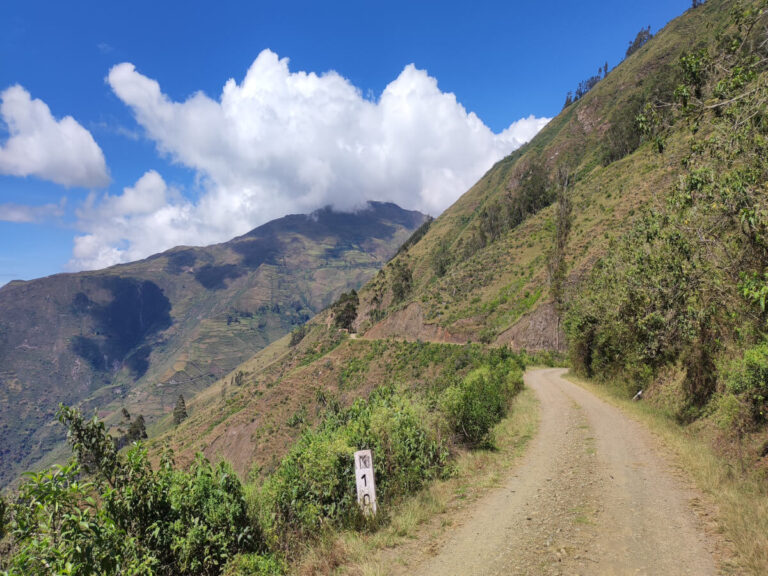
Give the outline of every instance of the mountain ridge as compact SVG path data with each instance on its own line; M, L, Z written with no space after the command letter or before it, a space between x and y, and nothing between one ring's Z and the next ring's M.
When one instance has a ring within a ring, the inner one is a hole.
M30 466L31 460L16 460L20 454L41 454L60 443L62 435L52 417L58 402L85 403L82 408L117 417L118 404L125 404L131 413L144 414L149 424L168 411L179 394L193 395L260 349L324 308L340 293L360 285L380 267L426 218L423 214L386 203L373 203L355 213L338 213L327 207L308 215L288 215L226 242L204 247L176 247L133 263L119 264L103 270L59 274L31 281L15 281L0 289L0 395L0 426L9 442L0 451L0 472L6 481L10 470ZM33 390L46 390L50 393L36 406ZM16 449L15 437L27 438L26 448Z

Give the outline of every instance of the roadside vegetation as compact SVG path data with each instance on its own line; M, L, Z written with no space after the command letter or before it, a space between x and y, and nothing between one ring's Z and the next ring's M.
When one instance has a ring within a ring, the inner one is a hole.
M611 397L650 426L675 453L681 465L717 508L718 526L731 544L735 571L762 574L768 570L768 483L768 307L768 198L765 187L768 176L768 42L765 35L768 1L732 3L729 23L717 33L714 43L692 46L678 58L675 86L655 101L647 101L635 119L642 145L663 158L668 139L684 137L680 178L637 215L631 228L614 240L593 268L570 287L564 316L571 364L577 373L604 385L590 388ZM627 401L642 389L644 402Z
M494 426L506 416L513 397L521 390L526 358L503 349L489 350L478 345L458 346L402 343L393 345L401 350L400 362L430 366L437 362L453 362L430 387L384 384L344 409L333 398L324 397L325 411L316 427L306 427L298 440L273 471L244 486L227 463L212 464L200 454L187 471L177 469L171 450L164 450L157 465L152 464L146 448L136 442L123 452L99 419L85 420L78 410L62 407L58 419L68 427L73 456L69 464L28 476L13 503L2 505L3 529L8 531L1 565L5 575L82 574L211 574L280 574L304 555L309 543L318 542L333 530L377 531L388 525L390 512L402 499L456 473L456 456L461 450L495 449ZM380 512L375 518L365 518L357 506L352 455L356 449L373 450Z
M614 242L585 278L571 292L565 321L573 367L580 373L603 381L626 382L628 396L644 388L645 395L686 424L705 418L736 439L735 446L749 444L751 460L763 458L768 448L764 432L768 418L768 283L768 196L764 193L768 174L768 86L766 80L768 45L765 35L767 1L735 4L729 25L717 35L714 45L693 48L679 57L679 82L669 94L667 106L648 104L636 120L646 142L661 155L663 147L655 144L676 130L688 133L687 151L682 158L683 174L676 185L641 213L630 230Z

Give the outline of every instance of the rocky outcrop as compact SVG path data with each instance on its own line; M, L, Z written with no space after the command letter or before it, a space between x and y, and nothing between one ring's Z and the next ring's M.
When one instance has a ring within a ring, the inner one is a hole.
M507 345L516 350L539 351L552 351L565 352L567 347L564 333L553 303L547 302L539 306L534 310L526 314L511 327L501 334L496 341L496 345Z

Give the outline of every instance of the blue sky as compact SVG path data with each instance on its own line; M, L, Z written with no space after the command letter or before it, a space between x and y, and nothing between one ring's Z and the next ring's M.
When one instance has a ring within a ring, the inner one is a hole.
M0 123L0 285L14 278L28 279L62 271L92 268L144 256L179 243L204 243L224 240L274 217L331 203L344 210L372 198L390 200L435 214L445 208L497 159L535 134L545 121L560 111L566 93L607 61L612 68L621 60L628 42L642 26L650 25L654 32L691 5L688 0L651 0L641 3L609 2L344 2L146 2L50 2L11 0L0 5L0 90L6 115ZM17 130L15 143L12 123L28 116L35 109L34 122ZM222 98L222 89L231 78L228 98Z

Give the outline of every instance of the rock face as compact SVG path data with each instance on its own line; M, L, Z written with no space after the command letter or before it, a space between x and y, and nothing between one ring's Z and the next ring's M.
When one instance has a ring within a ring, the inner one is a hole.
M540 351L554 351L565 352L567 348L565 336L553 303L549 302L541 305L531 312L526 314L515 324L500 335L495 343L501 345L507 345L516 350L525 350L533 352Z
M356 213L338 213L326 208L309 215L291 215L271 222L226 243L202 248L181 247L132 263L99 271L58 275L27 282L13 281L0 290L0 488L62 443L63 429L53 420L58 403L80 405L87 413L96 410L108 421L125 406L131 414L143 414L149 423L173 409L180 393L189 398L257 352L330 304L340 293L358 287L371 277L426 218L423 214L402 209L393 204L375 203Z

